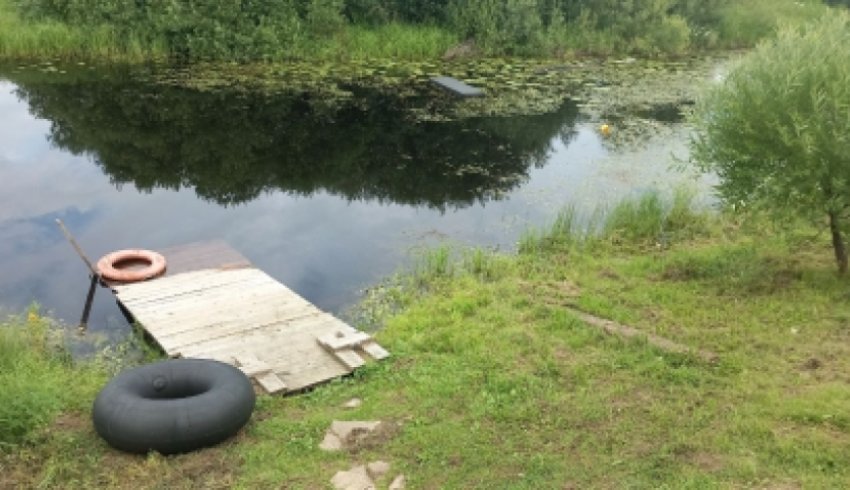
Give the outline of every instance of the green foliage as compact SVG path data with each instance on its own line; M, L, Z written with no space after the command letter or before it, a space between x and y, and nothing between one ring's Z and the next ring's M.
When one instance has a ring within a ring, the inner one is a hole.
M222 3L205 0L0 0L0 10L20 12L28 26L8 21L8 28L0 32L0 54L37 55L42 51L73 55L80 51L99 57L122 55L127 58L167 55L184 59L253 60L286 60L318 57L333 58L346 57L352 32L357 35L388 25L403 24L420 28L450 30L453 37L470 40L485 54L537 56L579 51L603 54L628 53L647 55L680 54L694 47L748 46L773 33L780 24L804 21L827 8L816 0L753 0L745 2L726 0L230 0ZM443 53L425 47L408 49L420 56L434 57ZM385 47L394 43L391 39L373 52L380 57L396 51ZM98 32L99 43L91 47L84 37L91 32ZM59 43L45 39L58 35ZM420 40L426 43L432 39L424 36Z
M58 329L50 320L40 316L35 308L29 312L27 319L14 319L0 322L0 451L16 446L28 440L36 430L45 426L62 410L82 408L90 399L91 393L103 379L93 367L85 368L75 367L71 362Z
M850 204L850 122L847 116L850 105L850 51L842 47L850 45L850 14L835 13L803 28L785 29L775 41L761 45L734 68L722 84L710 89L699 103L693 121L696 128L692 154L695 162L702 170L715 172L720 177L719 192L728 203L746 206L763 205L780 214L822 219L828 215L842 232Z
M343 0L311 0L307 7L306 22L308 29L313 36L320 38L329 37L337 34L343 30L346 22L343 13L344 4Z
M719 44L729 47L747 47L752 46L760 40L774 35L782 26L797 25L812 21L823 15L825 8L821 3L815 1L795 2L784 2L773 0L751 0L747 2L732 2L719 10L720 18L716 28L719 36Z
M846 283L807 262L812 256L824 259L822 246L792 239L763 222L742 229L736 216L711 216L723 225L694 241L681 240L657 251L603 248L584 250L556 248L514 256L472 250L451 262L444 251L435 252L431 277L400 279L401 287L390 287L376 312L381 327L373 335L393 356L358 369L354 374L289 397L260 396L253 416L242 435L213 448L177 457L120 457L98 438L85 417L67 418L9 452L0 451L3 485L16 488L322 488L335 473L360 461L389 460L395 470L376 482L381 489L402 472L412 488L676 488L850 488L850 422L846 410L850 396L844 377L850 369L847 321L850 317ZM607 334L574 314L576 308L688 346L719 353L716 365L654 347L644 341ZM351 453L328 453L316 449L332 420L382 420L390 429ZM661 202L669 221L690 222L683 197ZM364 402L353 410L341 406L353 396ZM571 217L557 224L558 234L566 234ZM91 392L79 397L81 405L91 403ZM810 236L812 229L803 226L794 232Z

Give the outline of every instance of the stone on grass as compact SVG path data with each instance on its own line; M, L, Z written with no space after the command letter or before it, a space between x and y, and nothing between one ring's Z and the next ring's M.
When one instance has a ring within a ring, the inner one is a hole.
M361 465L354 467L347 471L338 471L331 480L331 483L336 490L376 490L376 486L374 482L370 477L365 466Z
M329 431L325 434L323 441L319 445L320 449L327 451L338 451L344 448L343 447L342 440L335 434Z
M384 475L389 472L390 464L387 462L379 460L367 464L367 470L370 476L375 479L379 479Z
M362 400L359 398L352 398L352 399L346 402L342 405L343 408L352 409L360 407L362 404Z
M391 490L402 490L406 488L406 483L404 475L400 474L393 480L388 488Z

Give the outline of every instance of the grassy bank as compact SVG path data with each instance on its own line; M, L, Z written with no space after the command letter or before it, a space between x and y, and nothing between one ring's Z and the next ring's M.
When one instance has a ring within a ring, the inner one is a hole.
M48 59L135 62L166 59L232 61L339 60L389 58L412 60L433 59L442 56L513 56L536 57L598 55L678 56L698 50L747 47L774 33L780 25L803 23L824 14L829 7L819 0L754 0L743 2L728 0L663 0L626 3L603 0L553 2L548 1L437 0L423 3L387 0L270 0L263 2L232 2L225 4L193 0L184 2L168 0L154 6L142 1L134 5L108 0L93 3L80 0L0 0L0 59Z
M435 59L459 42L456 35L440 27L392 22L371 26L351 25L339 26L332 31L313 35L295 36L282 32L266 32L265 37L280 37L272 42L265 40L236 40L241 37L235 30L231 39L188 39L177 47L171 34L150 29L122 29L112 24L97 22L89 24L78 22L72 23L48 17L24 18L13 0L0 0L0 60L41 60L106 61L135 63L173 59L255 60L266 61L314 60L329 61L383 58L405 60Z
M24 21L10 0L0 0L0 59L36 60L45 59L116 61L138 62L149 60L165 59L168 54L163 42L143 41L136 38L119 36L115 31L106 26L92 28L76 26L54 20Z
M324 488L335 472L379 458L392 463L391 475L405 473L410 488L846 488L850 483L850 420L846 411L850 398L846 375L850 368L850 312L846 282L834 274L830 248L805 225L776 227L763 219L736 215L708 215L692 212L684 198L668 204L652 196L616 208L592 238L579 230L571 213L564 213L548 232L526 237L517 256L439 249L426 256L417 270L375 289L364 304L363 317L385 326L376 336L394 357L360 370L352 377L295 397L261 397L252 421L237 438L218 447L178 457L134 457L110 451L94 434L84 409L93 393L89 390L57 420L0 459L0 486L84 488ZM389 421L394 428L376 442L345 453L324 453L316 447L333 419ZM573 307L694 348L716 352L720 360L713 364L687 354L672 354L643 342L610 336L577 319ZM351 397L361 397L364 405L355 409L340 408Z
M33 309L25 318L12 318L0 323L0 450L10 450L22 444L37 444L41 436L40 432L62 413L84 411L88 409L94 394L106 377L102 367L95 364L73 365L60 332L50 319L42 317ZM0 478L0 488L4 481Z

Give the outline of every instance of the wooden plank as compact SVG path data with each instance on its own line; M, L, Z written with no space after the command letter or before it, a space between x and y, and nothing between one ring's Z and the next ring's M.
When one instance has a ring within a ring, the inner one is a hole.
M365 365L365 360L352 349L348 348L349 349L342 349L334 351L334 356L348 368L348 369L353 370Z
M567 307L569 311L582 321L592 326L599 328L610 335L618 335L627 338L645 338L648 344L665 351L675 353L690 354L694 354L701 359L709 363L715 363L719 360L719 356L715 353L709 351L694 349L665 338L652 334L643 332L633 327L615 322L614 321L592 315L573 307Z
M317 339L318 343L330 351L334 351L345 348L351 348L372 340L372 336L359 331L344 331L340 330L329 335L325 335Z
M136 311L136 319L141 323L151 323L168 325L168 333L179 333L192 330L188 323L213 319L220 319L243 318L247 321L257 316L271 311L283 314L293 311L318 311L314 306L300 298L281 294L277 291L264 291L244 295L238 294L225 298L221 298L209 304L204 301L188 301L184 304L167 306L163 305L148 306L141 309L132 303L124 304Z
M257 343L264 343L271 337L279 337L284 338L304 335L312 346L318 351L324 351L316 342L316 334L324 335L338 328L349 327L339 320L325 312L318 315L292 321L286 321L270 325L262 329L247 332L243 335L211 340L198 343L179 349L184 356L194 356L206 353L212 354L222 351L241 351L246 350Z
M355 349L362 349L363 354L378 359L390 355L367 334L360 332L331 315L320 310L293 291L261 271L236 260L238 267L232 268L213 261L219 250L227 256L226 245L207 246L201 257L192 256L192 246L177 252L184 254L183 264L203 264L205 268L170 275L148 282L112 286L119 300L170 356L215 359L235 365L252 378L260 388L270 393L299 390L348 373L367 362ZM240 259L231 254L228 259ZM323 339L323 346L316 339Z
M484 95L484 92L480 89L469 85L455 78L446 76L439 76L431 79L431 82L440 87L457 95L464 97L480 97Z
M319 316L323 313L314 307L309 309L300 308L278 312L271 310L262 312L258 315L249 315L233 318L221 318L205 323L201 322L190 324L192 328L181 331L173 331L157 336L163 341L176 348L195 344L204 343L236 335L244 335L283 322L293 322Z
M278 376L268 364L249 353L244 353L236 356L235 360L237 365L247 376L251 377L268 393L275 393L287 390L287 385Z
M382 360L388 358L390 354L384 348L380 346L377 342L371 341L361 345L361 349L365 352L371 357L376 360Z
M253 377L268 394L273 394L289 390L287 384L282 380L273 372L271 372Z
M217 335L218 327L226 329L234 321L244 325L254 322L265 322L271 319L286 320L292 318L298 318L321 311L309 304L293 304L281 301L276 303L273 296L256 301L252 301L241 304L232 304L231 310L220 310L212 308L207 311L188 311L170 316L158 316L145 312L137 313L136 318L137 322L143 325L152 325L151 329L157 331L157 335L166 336L172 336L185 334L198 330L204 330L208 333Z
M257 269L244 269L236 271L224 271L212 269L193 272L171 277L129 285L118 286L114 288L118 296L140 304L173 300L182 300L185 296L202 292L213 292L220 289L229 290L231 293L241 287L254 287L275 284L279 284Z
M255 355L248 353L239 353L234 359L237 367L247 376L251 377L260 374L265 374L271 372L272 370L271 366L260 360Z
M167 265L165 273L160 278L178 275L183 273L206 269L231 269L247 267L251 267L250 261L222 240L215 240L204 242L199 242L161 249L157 251L166 258ZM106 281L109 286L116 286L122 283Z

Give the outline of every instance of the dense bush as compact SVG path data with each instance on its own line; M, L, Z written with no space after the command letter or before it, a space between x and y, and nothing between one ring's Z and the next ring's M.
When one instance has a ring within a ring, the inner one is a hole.
M740 205L762 205L782 216L803 216L828 223L839 271L845 273L848 267L845 239L850 208L850 120L847 113L850 106L850 49L850 15L842 12L838 15L824 16L820 21L804 28L785 29L777 40L763 44L731 71L724 83L710 90L699 104L693 120L696 130L693 157L702 169L714 171L720 178L719 191L728 202Z
M38 430L50 423L57 414L63 411L86 409L96 391L103 381L104 374L96 364L74 365L59 338L60 330L51 320L41 317L33 309L26 319L0 319L0 453L12 449L31 438Z
M603 53L676 54L694 47L733 46L751 45L764 36L772 34L783 19L804 20L825 7L817 0L750 0L743 2L728 0L225 0L0 0L15 3L27 19L34 20L56 20L70 25L111 29L118 38L162 47L173 56L195 59L226 59L249 60L308 56L328 40L346 41L345 31L350 25L374 27L399 23L448 29L464 40L472 40L479 49L488 54L546 55L554 52L577 51ZM834 4L847 4L850 0L828 0Z

